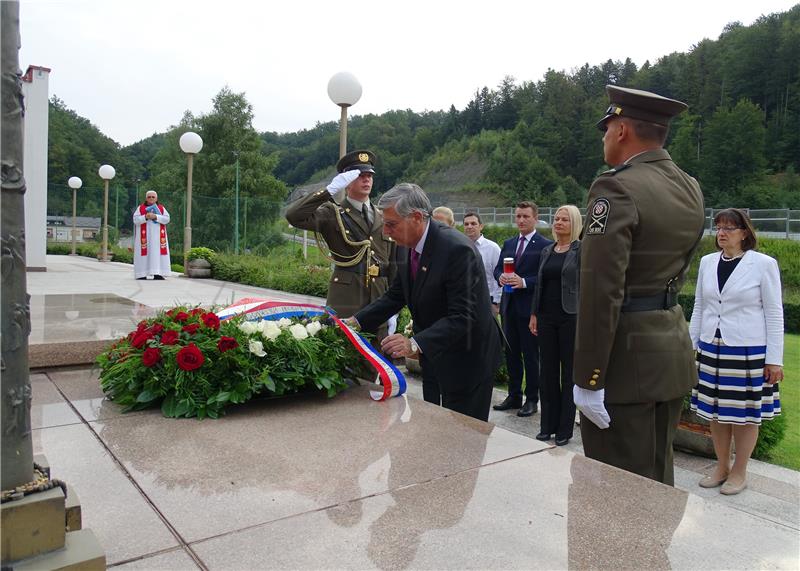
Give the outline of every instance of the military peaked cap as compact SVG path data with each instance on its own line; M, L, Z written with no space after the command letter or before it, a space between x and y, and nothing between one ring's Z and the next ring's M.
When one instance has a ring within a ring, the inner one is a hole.
M376 159L375 154L367 150L357 150L346 154L337 162L337 172L340 173L357 169L363 172L375 173L374 166Z
M606 122L613 117L626 117L658 124L667 127L671 119L688 108L687 104L679 101L663 97L654 93L636 89L607 85L606 90L609 97L610 103L605 115L596 125L602 131L606 131Z

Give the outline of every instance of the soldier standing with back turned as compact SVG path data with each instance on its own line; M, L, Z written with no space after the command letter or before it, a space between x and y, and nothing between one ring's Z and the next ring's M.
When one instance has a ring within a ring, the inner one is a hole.
M663 147L671 118L687 108L684 103L640 90L606 86L611 104L598 126L605 134L603 138L605 163L616 166L597 177L590 189L582 243L581 282L574 363L575 401L581 412L581 432L586 456L670 485L674 481L672 446L684 397L698 381L693 350L682 308L677 303L677 294L683 285L685 273L702 232L704 220L703 196L696 180L677 167Z
M335 266L329 285L327 304L341 317L351 316L384 293L394 275L394 257L395 243L382 232L383 219L381 213L371 204L369 197L373 183L375 155L368 150L357 150L343 156L337 163L337 174L325 189L309 194L288 206L286 220L295 227L315 232L320 248L326 247ZM375 331L380 339L386 335L385 322Z

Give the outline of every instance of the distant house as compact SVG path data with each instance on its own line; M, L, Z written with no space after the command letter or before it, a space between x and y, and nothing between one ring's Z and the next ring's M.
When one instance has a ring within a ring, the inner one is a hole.
M72 229L73 221L71 216L47 216L47 240L57 242L72 242ZM93 240L100 231L101 223L101 217L85 217L77 216L75 220L76 242L87 242Z

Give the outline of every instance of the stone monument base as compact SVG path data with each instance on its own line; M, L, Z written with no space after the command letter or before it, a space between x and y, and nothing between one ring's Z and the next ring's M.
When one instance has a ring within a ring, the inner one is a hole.
M81 512L79 500L73 490L67 486L67 495L59 486L47 490L36 492L2 504L1 512L2 542L1 556L3 568L13 569L62 570L72 569L101 570L107 568L105 555L97 539L90 530L81 529ZM49 468L43 456L37 456L36 461L43 473L50 477Z

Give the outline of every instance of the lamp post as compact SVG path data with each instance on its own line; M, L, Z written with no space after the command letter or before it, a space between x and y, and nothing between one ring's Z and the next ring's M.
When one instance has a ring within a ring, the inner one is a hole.
M104 262L108 262L108 205L109 181L115 177L116 171L111 165L105 164L99 168L98 173L100 177L104 180L104 216L102 252L100 261Z
M203 144L202 138L197 134L193 132L186 132L180 137L179 144L181 149L187 156L187 186L186 209L186 217L184 233L184 251L183 264L185 273L188 267L188 253L191 248L191 210L192 188L193 160L194 155L201 151Z
M236 167L235 190L235 254L239 255L239 150L233 152L236 159Z
M79 177L73 176L68 179L68 186L73 189L73 197L72 220L72 248L71 255L76 255L76 208L77 190L82 187L82 181Z
M339 154L340 158L346 154L347 140L347 107L354 105L360 98L362 94L362 89L361 85L355 76L348 72L339 72L332 76L329 81L327 89L330 99L337 105L341 107L340 127L340 137Z

